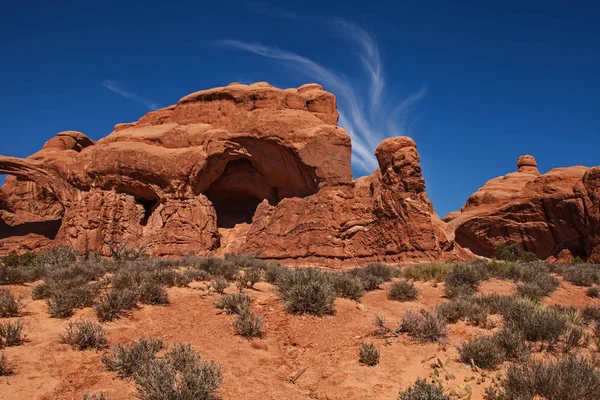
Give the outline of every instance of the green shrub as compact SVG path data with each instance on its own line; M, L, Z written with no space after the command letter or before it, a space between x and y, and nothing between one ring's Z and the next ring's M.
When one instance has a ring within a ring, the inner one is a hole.
M289 271L288 268L278 264L269 264L268 266L264 267L264 277L265 279L268 283L275 284L278 278L283 274Z
M69 247L55 247L44 252L39 255L35 260L36 264L44 265L52 267L57 267L66 266L76 261L77 255L73 248Z
M19 316L24 307L23 301L21 297L17 298L12 294L9 290L0 288L0 318L13 317Z
M380 352L373 343L362 343L360 348L359 355L359 361L364 364L370 366L374 366L379 364L380 358Z
M0 323L0 348L5 347L17 346L24 342L26 336L23 331L24 326L23 322L19 321L8 321Z
M142 304L159 305L164 305L169 304L168 294L164 286L156 282L148 281L150 282L145 282L139 287L138 294L139 300Z
M511 326L511 329L517 329L522 332L526 340L534 342L538 341L547 343L550 348L557 342L562 334L566 332L568 326L567 321L562 313L550 307L544 307L531 302L523 301L517 301L508 309L504 316L505 320L505 325Z
M412 282L404 280L398 280L400 281L393 282L389 289L388 293L388 297L390 300L403 301L409 301L414 300L417 298L419 291Z
M600 265L586 264L581 264L577 265L560 266L557 272L563 276L568 281L576 285L589 287L595 284L600 285Z
M29 277L26 273L26 271L19 267L0 266L0 285L15 285L22 284L29 281Z
M406 390L400 393L397 400L450 400L450 397L444 393L444 390L440 384L436 384L430 383L425 380L420 378L410 387Z
M518 244L514 243L510 244L506 244L502 243L497 246L495 250L495 254L496 258L505 261L510 261L514 262L522 258L523 252L522 248Z
M233 326L237 334L247 339L258 338L263 336L264 317L261 315L256 315L248 309L243 311L233 323Z
M582 400L592 400L597 399L600 392L600 374L593 363L581 357L568 356L557 360L543 360L529 359L520 363L510 364L506 371L506 377L504 381L504 398L511 399L531 399L540 397L551 400L573 399Z
M364 288L361 280L358 278L349 274L343 273L332 273L330 279L330 281L335 289L338 296L349 299L357 301L364 295Z
M587 347L588 343L588 336L584 334L584 330L580 327L575 325L571 325L564 336L563 345L563 352L568 354L575 349L581 347Z
M244 271L244 277L247 283L247 287L249 288L253 288L255 284L261 281L263 273L262 269L258 267L250 267Z
M359 268L367 273L381 278L384 282L388 282L398 275L398 270L386 264L378 262L372 262L374 263L369 263Z
M436 313L431 313L423 309L418 313L413 311L409 311L404 315L398 331L406 333L412 338L421 342L435 342L444 343L448 333L445 319Z
M215 277L220 276L230 281L235 279L240 270L240 266L231 260L229 259L222 259L211 257L193 257L184 261L189 264L194 268L205 271Z
M527 343L523 334L519 329L516 329L512 326L504 326L496 332L493 336L495 342L501 347L506 358L513 360L519 360L529 356L531 348Z
M85 320L81 320L76 322L70 322L64 331L59 336L62 343L69 344L74 350L99 349L107 348L106 332L102 326L91 321Z
M64 286L56 286L50 290L51 292L50 297L46 299L49 314L53 317L58 318L67 318L73 315L73 310L76 308L83 308L92 306L97 295L98 291L98 287L94 285L83 283L83 284L70 287Z
M600 287L596 286L590 286L586 291L587 296L591 297L592 298L600 298Z
M307 313L322 316L326 314L332 314L334 311L334 303L336 296L336 292L334 288L330 283L326 274L314 268L299 268L290 271L280 276L277 282L279 293L282 299L285 303L289 312L296 313Z
M142 365L140 369L134 374L134 379L138 392L138 397L142 400L208 400L214 398L214 392L220 385L222 381L222 371L220 365L205 361L191 347L183 345L175 345L171 351L162 359L155 359Z
M111 321L121 316L126 314L137 306L137 295L134 291L127 289L117 289L113 288L107 293L100 297L99 302L94 306L94 310L100 322Z
M13 371L13 367L12 366L8 361L7 356L6 358L5 354L0 354L0 376L6 376L11 375Z
M229 285L228 281L224 278L220 277L217 277L211 284L211 285L217 293L222 294L224 293L224 291Z
M348 271L347 274L354 277L360 281L365 291L372 291L377 290L384 281L382 277L375 275L366 270L362 268L355 268L355 269Z
M115 372L121 377L128 377L133 376L140 367L154 359L157 353L165 347L162 340L157 338L142 338L133 342L129 346L125 346L118 344L110 350L110 356L103 356L101 361L110 371Z
M0 258L4 266L9 267L19 267L28 266L32 265L37 257L34 253L26 252L20 255L14 250L6 256Z
M249 310L252 300L247 294L243 293L235 293L233 294L227 294L223 295L214 303L215 307L224 310L228 314L236 314L241 315Z
M548 274L540 274L530 282L517 282L517 291L520 295L531 299L535 301L538 301L555 291L559 285L558 279Z
M458 350L462 361L468 364L472 363L481 368L486 369L494 369L504 361L505 355L503 348L499 345L494 336L482 336L472 339L467 342L462 342Z

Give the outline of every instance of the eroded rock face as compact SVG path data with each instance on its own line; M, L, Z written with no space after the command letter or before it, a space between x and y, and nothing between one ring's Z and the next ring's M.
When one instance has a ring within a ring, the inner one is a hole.
M222 251L253 254L265 258L288 259L358 258L381 259L431 259L450 254L452 248L426 195L415 144L410 138L395 138L384 141L376 151L381 171L353 182L350 167L350 135L337 125L336 98L316 83L282 91L263 82L247 86L238 84L197 92L182 98L177 104L145 115L136 123L117 125L111 134L95 143L80 132L63 132L46 143L41 151L25 159L0 156L0 173L12 175L0 191L0 252L21 249L37 250L53 245L71 245L78 249L104 250L109 241L128 242L131 246L148 245L153 255L203 254Z
M457 243L479 255L492 256L497 245L501 243L519 243L525 250L533 252L542 260L552 256L556 259L566 259L567 252L573 256L579 256L585 259L598 260L599 242L600 232L598 228L600 205L598 194L600 189L599 169L578 166L554 169L540 176L534 157L524 155L518 159L518 171L489 181L469 198L461 211L452 213L443 219L448 223L447 230Z

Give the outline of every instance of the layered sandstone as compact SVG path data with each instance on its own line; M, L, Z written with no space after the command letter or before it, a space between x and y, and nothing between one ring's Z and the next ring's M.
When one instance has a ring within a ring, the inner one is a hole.
M524 156L519 158L517 165L518 171L489 181L469 198L461 211L452 213L445 217L448 235L460 245L479 255L492 256L497 245L503 243L518 243L526 250L534 253L541 259L558 256L565 258L567 253L594 261L600 261L598 256L600 232L598 228L599 224L600 205L598 193L600 189L599 168L590 168L579 166L554 169L540 176L534 157Z
M252 254L265 258L290 259L352 258L387 259L432 259L450 252L452 245L447 239L426 195L415 144L408 138L395 138L384 141L377 150L380 169L368 177L353 181L350 166L351 147L349 134L337 125L336 98L316 84L281 90L264 83L249 85L238 84L197 92L182 98L177 104L147 114L135 123L117 125L111 134L95 143L80 132L64 132L49 141L41 151L25 159L0 156L0 173L12 175L1 190L0 251L36 249L57 245L71 245L78 249L105 250L108 242L126 242L133 246L147 245L154 255L204 254L221 251Z

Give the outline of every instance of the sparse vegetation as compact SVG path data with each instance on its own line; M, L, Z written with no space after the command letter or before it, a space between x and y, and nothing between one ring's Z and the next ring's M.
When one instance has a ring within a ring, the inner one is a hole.
M102 392L94 394L90 394L86 392L83 396L83 400L108 400L108 396L107 396Z
M449 301L438 305L437 310L438 314L444 318L450 323L455 323L460 320L465 320L472 325L477 326L485 326L487 322L488 310L478 302L477 298L460 296L453 298Z
M498 343L495 336L481 336L466 342L462 342L458 350L462 361L468 364L472 363L481 368L486 369L494 369L504 361L505 355L502 347Z
M113 288L102 296L97 304L95 305L94 310L100 322L111 321L129 312L137 306L137 295L134 291L127 289L117 289Z
M526 262L537 261L538 259L535 253L524 251L519 245L515 243L509 244L500 244L496 247L495 254L496 258L500 260L511 262L520 261Z
M23 299L21 297L17 298L7 289L0 288L0 318L15 317L19 316L24 307Z
M206 361L188 345L175 345L171 351L165 355L165 359L156 359L141 365L134 375L134 379L138 392L139 398L143 400L208 400L214 398L214 392L220 385L222 381L222 370L218 364Z
M277 281L280 296L285 303L289 312L294 313L306 313L321 316L334 313L334 303L336 296L336 292L325 273L313 268L298 268L289 271L281 275Z
M366 365L370 366L374 366L379 364L380 358L380 352L373 343L362 343L360 349L359 354L359 358L360 362Z
M600 287L598 286L590 286L586 291L587 296L593 298L600 298Z
M229 285L228 281L224 278L220 277L216 277L214 281L211 282L211 287L218 293L223 295L224 291Z
M81 351L88 349L102 349L107 347L106 333L103 327L100 325L88 320L82 320L75 322L70 322L67 326L64 332L59 335L61 342L68 344L74 349Z
M406 267L401 270L401 276L407 279L419 281L424 281L443 282L448 274L453 269L455 264L443 262L435 262L433 263L429 263Z
M0 356L0 376L6 376L11 375L13 371L13 366L9 363L8 359L5 354L1 353Z
M20 321L7 321L3 322L0 322L0 348L5 347L17 346L21 344L25 339L24 328L24 324Z
M400 393L397 400L450 400L450 397L444 393L444 389L439 383L437 384L427 382L425 379L418 379L413 385L404 391Z
M169 304L168 294L165 287L156 282L148 281L150 282L145 282L139 287L138 296L139 300L142 304L159 305L164 305Z
M111 349L110 356L102 356L102 363L111 371L115 372L121 377L128 377L133 376L140 367L153 360L158 352L165 348L162 340L157 338L142 338L133 342L128 346L118 344Z
M450 298L462 296L472 296L477 290L481 281L488 278L488 272L485 263L473 262L472 263L458 264L448 273L444 281L445 285L445 293Z
M233 294L226 294L221 296L215 303L215 307L225 311L228 314L236 314L241 315L249 310L252 300L247 294L243 293L235 293Z
M363 296L365 291L363 284L361 280L355 276L349 274L343 273L335 273L330 276L330 280L336 291L338 296L346 298L357 301Z
M247 339L259 338L263 336L264 317L261 315L256 315L248 309L243 311L233 323L233 326L237 334Z
M405 314L400 325L399 330L401 332L407 333L410 337L418 341L425 342L433 342L444 343L448 333L445 319L436 313L431 313L424 309L419 312L409 311Z
M399 301L409 301L414 300L417 298L419 291L412 282L404 280L400 280L392 283L389 289L388 296L389 299Z

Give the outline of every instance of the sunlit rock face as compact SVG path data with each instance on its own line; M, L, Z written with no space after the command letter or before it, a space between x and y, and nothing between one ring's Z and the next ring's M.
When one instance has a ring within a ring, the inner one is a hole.
M443 219L447 222L448 236L461 246L481 256L492 256L497 245L503 243L517 243L526 250L535 253L539 259L561 259L576 256L595 262L600 262L600 167L590 168L579 166L554 169L542 175L538 172L536 160L531 156L523 156L518 158L517 171L489 181L468 199L462 210L450 214Z
M265 83L246 85L234 83L229 86L197 92L184 97L177 104L147 114L134 123L116 125L114 131L95 143L80 132L66 131L48 141L39 152L25 159L0 156L0 173L11 175L0 191L0 253L12 250L38 250L57 245L70 245L79 250L106 250L106 244L113 241L148 247L153 255L245 253L265 258L295 260L359 259L380 260L430 259L455 256L440 221L427 198L415 144L410 138L392 138L382 142L376 153L380 168L369 177L353 180L350 167L351 143L347 131L337 126L336 98L316 83L282 91Z

